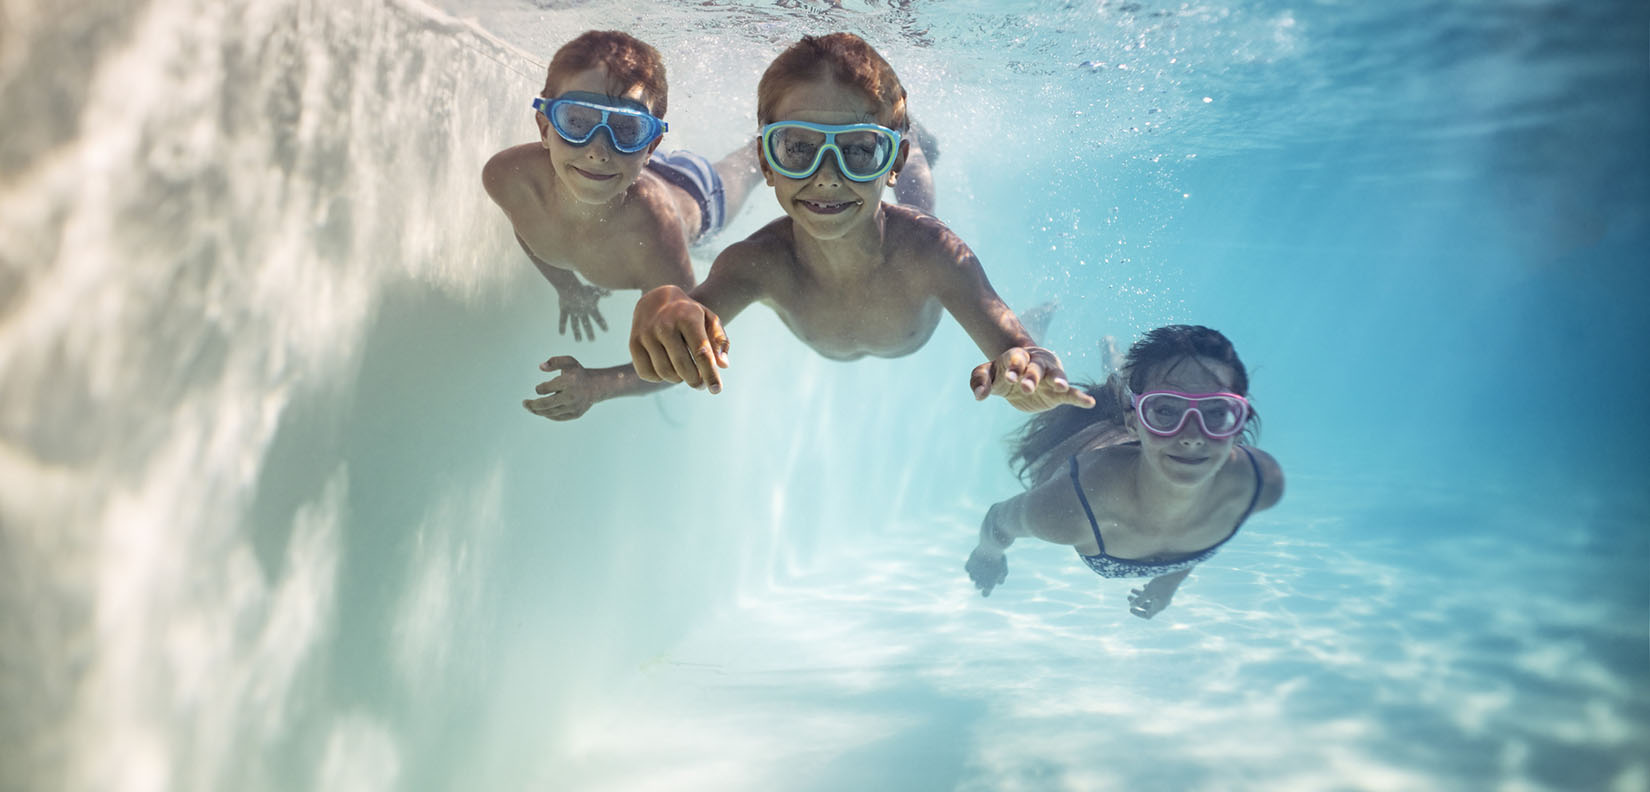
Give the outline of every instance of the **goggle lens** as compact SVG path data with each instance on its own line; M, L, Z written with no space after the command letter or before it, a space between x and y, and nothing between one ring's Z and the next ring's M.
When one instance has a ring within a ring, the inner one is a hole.
M827 151L835 155L839 172L848 179L859 182L872 181L890 171L899 146L900 136L893 130L873 124L824 125L801 122L777 122L764 127L762 149L769 166L782 175L794 179L807 178L816 172L823 162Z
M1189 415L1195 415L1204 434L1212 438L1221 439L1236 435L1242 430L1248 415L1248 403L1243 397L1232 394L1184 394L1159 390L1134 397L1137 416L1148 430L1160 436L1172 436L1182 429Z
M642 110L613 106L592 100L604 99L598 95L575 92L553 100L536 99L533 105L547 116L558 135L571 145L580 146L588 144L598 132L605 129L613 148L622 153L634 153L643 149L669 127L664 122Z

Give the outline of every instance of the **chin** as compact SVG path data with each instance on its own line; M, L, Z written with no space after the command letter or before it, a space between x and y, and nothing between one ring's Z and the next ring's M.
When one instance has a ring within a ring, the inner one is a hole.
M604 186L599 189L591 189L575 190L574 195L580 202L595 205L607 204L623 193L623 189L612 189Z
M595 181L583 176L570 166L566 166L557 174L572 196L581 202L591 204L603 204L613 200L625 192L634 181L634 177L627 178L624 173L605 181Z
M1219 466L1214 458L1209 458L1198 464L1186 464L1172 458L1166 454L1159 456L1159 468L1171 482L1186 485L1193 485L1201 483L1207 480L1215 473Z
M799 225L811 236L817 239L828 240L837 239L846 235L859 224L861 217L859 211L864 207L859 207L839 215L821 217L804 208L798 207L791 215L794 222Z
M798 224L807 235L818 240L835 240L845 236L847 229L839 227L822 229L815 225L803 222Z

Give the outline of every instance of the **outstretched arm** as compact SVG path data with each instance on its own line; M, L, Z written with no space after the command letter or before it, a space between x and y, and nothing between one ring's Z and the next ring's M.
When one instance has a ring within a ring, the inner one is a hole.
M1073 546L1084 540L1086 523L1079 523L1078 506L1069 484L1062 477L1054 477L1031 490L993 505L988 511L981 525L978 542L965 565L965 569L984 597L995 587L1006 579L1006 550L1017 538L1029 536L1053 543Z
M592 321L605 332L608 327L597 306L599 299L609 295L611 291L583 283L573 271L555 267L536 256L518 234L515 238L535 266L557 292L560 312L558 326L560 334L565 335L571 320L575 341L580 341L587 337L594 340Z
M522 230L550 222L533 196L539 178L554 180L547 170L540 173L547 161L543 157L544 152L535 143L506 148L489 159L482 171L483 186L511 223L516 240L531 261L557 292L561 312L559 321L560 333L565 335L569 322L573 325L575 340L593 339L596 325L605 331L607 326L597 307L597 301L608 294L607 290L584 284L573 272L552 266L533 252L522 237Z
M579 418L596 403L618 397L647 394L664 389L668 384L646 382L639 378L630 364L598 369L587 369L571 356L555 356L540 365L541 372L560 371L559 375L536 386L539 398L524 400L523 405L528 411L550 420L565 421Z
M1150 619L1158 613L1167 608L1179 586L1189 574L1191 569L1158 576L1140 588L1132 590L1129 597L1130 613L1144 619Z
M1094 400L1079 389L1071 389L1059 359L1052 351L1037 346L1018 318L992 288L978 260L963 242L945 228L941 234L941 246L949 260L941 262L936 270L935 291L946 308L975 342L988 359L971 372L970 387L978 401L997 394L1024 412L1040 412L1065 403L1086 408L1093 406Z
M965 570L983 596L988 597L993 589L1006 579L1007 569L1005 551L1015 538L1006 534L998 527L999 515L1008 501L992 505L981 524L978 543L965 563Z
M706 388L714 395L723 388L719 368L727 368L730 342L722 327L723 317L730 321L761 294L760 281L751 273L761 248L748 241L734 244L719 255L706 279L689 293L676 286L662 286L646 292L637 303L633 316L630 340L631 360L638 377L649 382L684 382L695 389Z

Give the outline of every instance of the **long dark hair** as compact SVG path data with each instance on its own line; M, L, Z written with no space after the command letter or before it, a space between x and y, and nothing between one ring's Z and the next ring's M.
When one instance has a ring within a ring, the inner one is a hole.
M1098 425L1109 424L1121 429L1129 408L1124 387L1137 393L1144 392L1149 373L1157 366L1186 357L1204 357L1224 363L1233 370L1232 392L1247 397L1249 386L1247 371L1229 339L1218 331L1200 325L1169 325L1149 331L1130 347L1121 370L1112 373L1103 384L1073 383L1095 399L1096 405L1089 409L1063 405L1036 415L1011 438L1010 465L1027 485L1033 483L1031 474L1048 452L1077 433ZM1252 444L1258 434L1259 418L1251 408L1250 419L1243 431L1244 442Z

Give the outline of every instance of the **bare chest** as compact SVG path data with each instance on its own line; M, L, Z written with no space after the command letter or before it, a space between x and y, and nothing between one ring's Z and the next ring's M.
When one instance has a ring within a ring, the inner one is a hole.
M900 357L920 349L933 334L943 314L943 308L936 297L912 288L906 279L884 273L845 283L795 282L771 298L772 307L791 331L821 355L838 360L850 360L870 355L881 357Z
M564 203L573 200L550 189L539 190L531 205L514 215L516 230L533 255L550 266L573 271L593 285L610 289L649 289L662 284L691 282L691 268L685 252L685 226L677 206L671 201L672 191L664 189L650 173L644 173L640 182L622 204L598 210Z
M547 221L520 235L533 255L551 266L573 271L593 285L610 289L626 289L649 288L663 280L647 277L646 245L633 234L625 231L623 222L595 222L586 227Z

